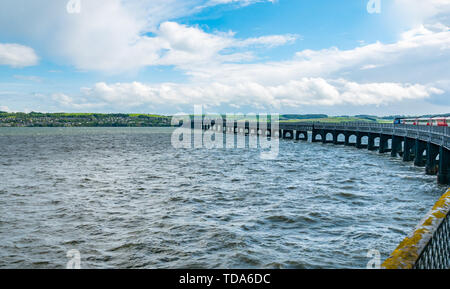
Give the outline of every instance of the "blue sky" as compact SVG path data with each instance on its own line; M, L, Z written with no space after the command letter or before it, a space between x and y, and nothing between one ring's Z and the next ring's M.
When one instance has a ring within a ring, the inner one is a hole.
M195 104L203 104L209 112L256 112L350 114L421 114L450 112L450 0L358 0L344 1L320 0L83 0L3 0L0 7L0 111L81 112L133 112L170 114L180 112L192 112ZM370 1L380 3L381 13L369 13L367 6Z

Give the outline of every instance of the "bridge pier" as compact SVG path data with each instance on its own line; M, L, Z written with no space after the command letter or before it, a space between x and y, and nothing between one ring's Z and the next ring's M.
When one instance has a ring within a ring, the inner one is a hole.
M390 138L390 136L382 134L380 136L379 153L385 153L390 151L390 149L388 147L388 141Z
M357 132L356 139L356 148L361 149L362 147L362 137L359 132L358 134Z
M392 144L391 157L397 157L397 155L402 153L402 142L404 139L403 137L395 136L393 136L392 139Z
M368 133L368 150L370 151L374 151L378 149L375 145L375 139L377 136L377 135L372 133Z
M322 143L325 144L327 143L327 138L326 140L327 132L328 131L323 130L321 135L322 139Z
M320 143L321 142L325 144L326 142L326 135L324 130L320 130L319 134L321 137Z
M339 132L335 131L333 133L333 144L337 145L339 144L338 140Z
M350 134L346 132L345 131L344 136L345 137L344 144L345 146L349 146L350 142L350 140L349 142Z
M404 161L413 161L416 166L425 167L426 173L431 175L438 174L439 183L450 184L450 128L434 127L425 128L417 126L411 126L379 124L348 124L298 123L283 123L275 130L272 125L261 127L254 123L246 121L236 121L218 122L212 119L205 119L200 120L193 120L191 127L197 130L211 130L217 132L225 132L229 135L257 135L266 137L303 140L309 141L309 133L312 129L312 142L318 142L340 144L362 148L366 147L371 151L377 150L381 153L390 152L391 157L401 156ZM362 138L368 136L368 146L362 144ZM356 143L351 143L349 138L356 135ZM346 138L344 142L338 140L341 134ZM380 138L380 145L375 145L376 138ZM332 133L332 141L327 139L327 135ZM392 139L392 148L389 147L389 139ZM439 161L435 160L439 154ZM320 134L321 140L317 139Z
M427 144L426 167L425 171L427 175L436 175L438 171L438 163L435 158L439 155L439 146L433 144L429 142Z
M420 167L421 167L425 166L426 162L423 156L424 151L426 150L427 144L424 142L417 139L416 138L415 145L415 158L414 165Z
M346 146L351 146L352 144L350 142L350 138L352 134L351 132L344 132L345 139L344 144Z
M414 154L413 152L415 144L415 140L411 139L407 137L404 137L404 146L403 157L403 161L407 162L415 160L414 159Z
M438 183L446 185L450 184L450 151L441 146L439 149L439 164L438 179Z

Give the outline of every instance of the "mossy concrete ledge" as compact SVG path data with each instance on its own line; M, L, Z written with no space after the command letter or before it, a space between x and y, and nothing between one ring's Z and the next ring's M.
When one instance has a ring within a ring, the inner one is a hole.
M427 245L433 237L433 235L445 219L445 218L450 217L450 187L445 194L444 194L420 223L413 233L406 237L388 259L382 264L382 268L387 269L413 269Z

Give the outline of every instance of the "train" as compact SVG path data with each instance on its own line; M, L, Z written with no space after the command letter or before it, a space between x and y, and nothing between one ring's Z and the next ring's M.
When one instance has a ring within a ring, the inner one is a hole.
M450 126L450 117L437 117L425 118L421 117L423 118L397 118L394 120L394 124L416 125L425 126L433 126L446 127Z

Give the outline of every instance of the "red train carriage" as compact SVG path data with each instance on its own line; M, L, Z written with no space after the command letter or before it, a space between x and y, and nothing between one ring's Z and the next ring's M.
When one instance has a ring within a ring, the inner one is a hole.
M419 125L422 126L433 126L448 127L450 124L450 117L434 117L432 118L410 118L398 119L394 120L394 124Z

